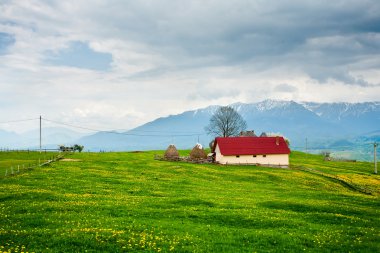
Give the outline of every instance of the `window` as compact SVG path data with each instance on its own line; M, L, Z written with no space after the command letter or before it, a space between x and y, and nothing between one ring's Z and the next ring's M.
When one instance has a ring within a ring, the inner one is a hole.
M236 155L236 158L239 158L240 156L241 155Z
M267 155L263 155L264 159L266 156Z
M253 157L257 157L257 155L253 155Z

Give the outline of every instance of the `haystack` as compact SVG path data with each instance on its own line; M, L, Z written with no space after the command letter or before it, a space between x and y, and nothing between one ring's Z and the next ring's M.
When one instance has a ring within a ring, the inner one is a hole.
M175 146L176 145L170 144L166 151L165 152L164 156L166 160L167 159L174 160L179 159L179 153Z
M206 159L207 157L207 155L203 148L201 144L197 143L199 144L196 144L195 146L190 153L190 158L193 159Z

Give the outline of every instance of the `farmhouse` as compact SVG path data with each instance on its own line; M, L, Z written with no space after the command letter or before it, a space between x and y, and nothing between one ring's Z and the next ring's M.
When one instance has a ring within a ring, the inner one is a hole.
M222 164L256 164L273 166L288 167L289 165L289 158L290 150L284 138L279 136L275 137L216 137L212 151L215 155L215 162Z

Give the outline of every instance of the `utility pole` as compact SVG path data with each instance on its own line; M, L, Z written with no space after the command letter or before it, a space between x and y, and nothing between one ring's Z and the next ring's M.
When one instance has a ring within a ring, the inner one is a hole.
M38 129L40 130L39 133L39 140L40 154L42 151L42 135L41 137L42 129L42 119L41 114L39 120L40 120L39 123L40 128Z
M308 151L308 141L306 137L305 142L305 148L307 154Z
M377 174L377 159L376 154L377 156L376 152L377 153L376 149L378 144L375 142L374 145L374 174Z

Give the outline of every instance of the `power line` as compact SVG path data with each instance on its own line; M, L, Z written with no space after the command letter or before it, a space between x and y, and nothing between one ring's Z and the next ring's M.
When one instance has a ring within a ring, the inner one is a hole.
M142 134L126 133L122 133L109 130L103 130L99 129L91 128L75 125L57 121L44 118L42 118L42 120L53 123L67 126L75 128L93 131L97 132L114 134L130 136L152 137L174 137L172 136L178 137L195 136L204 135L205 133L184 134L163 134L159 135L147 134ZM158 131L151 131L152 132L160 132ZM145 131L138 131L140 132L144 132ZM146 131L146 132L150 132L150 131Z
M28 119L12 120L8 121L0 122L0 124L5 124L12 123L23 122L28 121L39 120L39 118L30 118L32 119Z
M67 126L75 128L87 130L101 132L110 132L115 133L117 132L109 131L104 131L92 128L84 127L79 126L66 123L62 122L60 122L44 118L42 118L42 120L53 123Z
M378 145L376 142L372 145L374 145L374 174L377 174L377 151L376 149Z
M131 129L133 130L123 129L114 129L114 131L120 131L122 130L131 132L135 132L139 133L137 132L148 133L146 132L151 133L166 133L170 134L172 133L176 133L180 134L181 133L185 133L185 131L169 131L153 130L139 130ZM205 133L193 132L189 132L195 135L201 134L201 135ZM187 130L186 133L189 133Z

